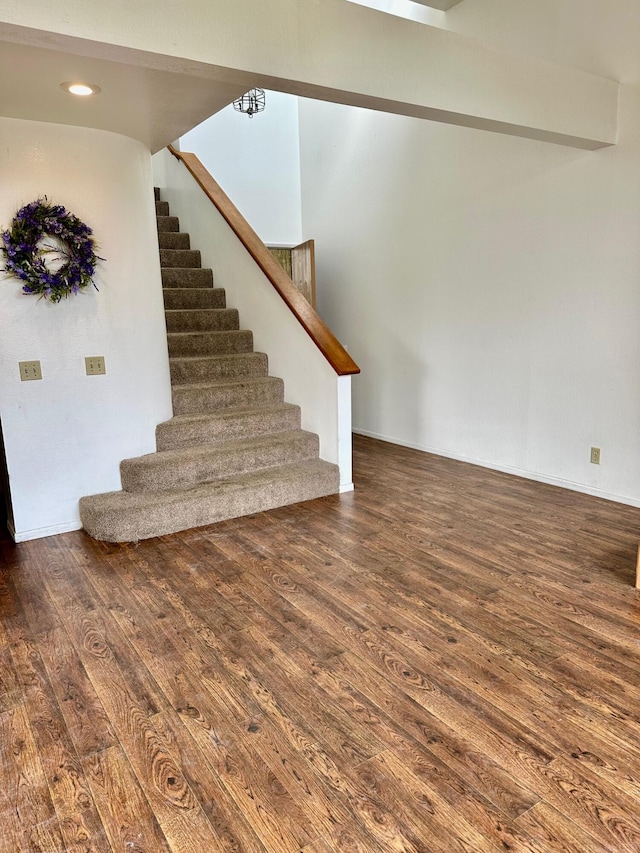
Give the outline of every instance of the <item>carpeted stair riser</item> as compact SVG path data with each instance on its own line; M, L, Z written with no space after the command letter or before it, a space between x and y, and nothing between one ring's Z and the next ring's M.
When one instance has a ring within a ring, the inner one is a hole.
M164 201L160 201L156 200L155 203L156 217L169 217L169 206L168 202Z
M180 232L159 232L158 235L159 245L160 249L190 249L190 237L188 233Z
M169 355L171 357L209 355L252 352L253 348L253 337L251 332L246 330L189 333L181 332L167 334Z
M239 329L239 318L237 309L223 309L185 310L169 310L165 312L167 329L168 332L230 331Z
M159 451L170 450L205 444L211 444L300 429L301 421L300 407L285 403L255 408L235 408L207 414L180 415L160 424L156 428L156 446Z
M265 353L249 353L203 357L174 358L170 359L170 367L172 384L200 383L217 381L232 378L244 378L268 376L268 360Z
M199 250L183 249L160 249L160 262L162 268L201 268L201 256Z
M117 542L136 541L222 521L336 493L339 489L339 472L337 466L316 459L308 462L236 477L230 480L203 485L191 490L146 493L114 492L82 498L80 502L80 512L85 530L91 536L102 541Z
M211 269L193 268L163 268L161 272L163 288L213 288L214 284L213 279L213 273Z
M315 434L298 430L292 432L223 443L216 446L200 446L177 450L155 453L123 461L120 467L122 486L125 491L135 492L193 488L199 485L241 474L302 462L318 457L319 441Z
M159 187L154 187L154 200L157 202L161 200L160 198L161 194L160 189Z
M165 288L163 291L165 310L184 309L221 309L226 307L226 295L224 289L220 288Z
M179 221L178 217L170 216L157 216L157 228L159 233L170 232L179 232Z
M208 384L197 384L172 386L173 414L192 414L200 412L211 412L220 409L255 406L267 404L280 403L284 401L284 387L281 379L272 377L243 380L233 380Z

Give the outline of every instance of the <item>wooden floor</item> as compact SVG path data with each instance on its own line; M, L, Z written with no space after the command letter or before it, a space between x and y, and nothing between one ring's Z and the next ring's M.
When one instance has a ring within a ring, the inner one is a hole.
M640 510L358 437L355 443L356 492L134 545L104 545L76 532L15 546L0 538L0 853L72 851L333 853L340 851L602 853L640 850L640 597L633 588Z

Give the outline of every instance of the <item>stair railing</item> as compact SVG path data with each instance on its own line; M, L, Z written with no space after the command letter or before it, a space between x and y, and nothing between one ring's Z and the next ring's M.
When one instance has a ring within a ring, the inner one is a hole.
M169 144L168 150L184 165L236 235L293 314L334 370L340 376L358 374L361 370L355 362L333 334L275 259L269 250L194 153L179 151Z

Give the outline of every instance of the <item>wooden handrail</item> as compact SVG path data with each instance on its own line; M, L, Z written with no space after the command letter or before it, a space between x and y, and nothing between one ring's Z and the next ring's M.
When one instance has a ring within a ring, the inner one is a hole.
M194 153L182 152L169 145L168 149L176 158L182 162L231 228L301 325L338 375L350 375L359 373L360 369L313 308L295 286L293 282L273 257L265 245Z

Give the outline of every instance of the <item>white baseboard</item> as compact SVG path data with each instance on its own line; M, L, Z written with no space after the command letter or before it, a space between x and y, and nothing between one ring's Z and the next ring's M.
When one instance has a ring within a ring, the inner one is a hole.
M339 493L345 493L349 492L354 491L354 484L352 481L351 483L345 484L341 484L339 488Z
M611 493L583 484L522 469L511 466L506 466L428 446L402 441L391 437L365 430L354 428L353 433L424 452L498 471L527 479L594 496L603 499L635 507L640 507L640 499Z
M12 525L8 525L9 532L15 542L19 543L45 537L82 529L82 525L80 520L57 525L29 530L16 532Z

